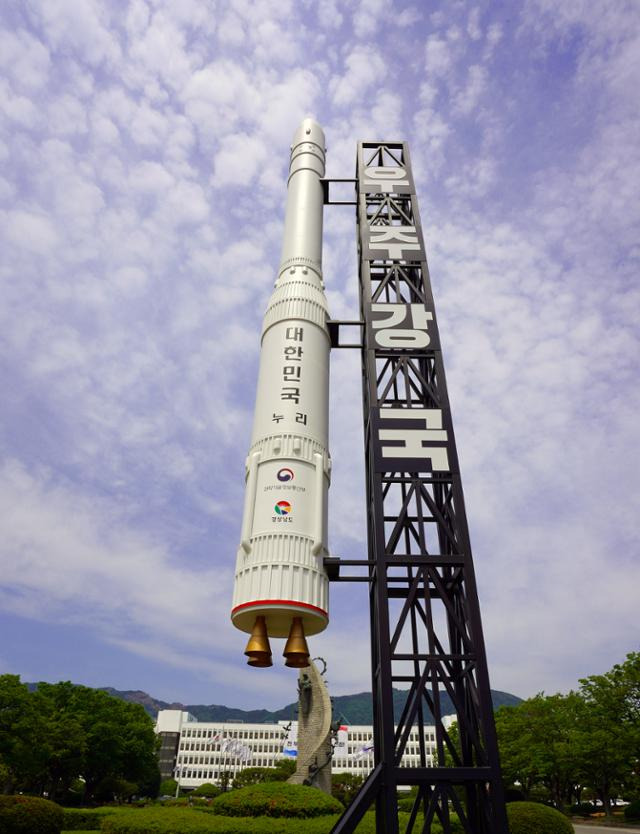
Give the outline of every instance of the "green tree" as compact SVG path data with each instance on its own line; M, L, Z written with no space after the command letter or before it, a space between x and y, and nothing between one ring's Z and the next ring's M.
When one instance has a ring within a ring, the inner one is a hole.
M55 684L39 684L38 695L48 701L57 715L68 716L76 720L84 733L85 753L82 775L85 780L87 798L108 798L109 791L105 786L113 783L108 780L119 780L136 785L136 790L147 795L157 795L160 779L156 755L157 741L152 722L142 706L119 700L102 691L65 683ZM113 796L122 796L126 792L121 785L112 791Z
M32 696L27 687L20 682L19 676L11 675L0 675L0 773L3 779L2 793L10 793L17 789L23 789L36 782L41 775L42 765L41 751L39 745L44 734L43 719L35 707Z
M636 779L640 757L640 653L630 653L624 663L615 665L607 674L591 676L580 681L584 706L580 726L575 739L580 754L582 778L596 793L602 802L606 814L611 816L612 808L611 799Z
M40 765L38 783L30 786L31 790L42 793L46 791L49 799L56 800L68 793L73 783L86 769L86 740L84 728L78 718L69 712L58 708L57 704L45 695L42 686L30 696L33 705L42 721L41 734L38 746Z
M56 684L39 683L37 691L30 692L17 676L3 675L0 679L0 768L4 791L22 790L34 793L47 792L50 797L65 796L78 777L84 780L86 799L119 797L125 799L134 793L156 796L160 780L156 756L157 740L151 720L141 706L116 699L103 692L65 682Z
M219 778L221 790L225 792L231 788L234 777L234 773L230 770L223 770L220 774L220 778Z
M530 797L535 786L542 785L547 789L555 805L559 809L570 803L580 779L579 754L576 748L576 737L582 712L583 702L578 694L571 692L567 695L546 696L541 693L515 707L501 707L496 714L496 724L502 772L507 785L519 783L526 798Z

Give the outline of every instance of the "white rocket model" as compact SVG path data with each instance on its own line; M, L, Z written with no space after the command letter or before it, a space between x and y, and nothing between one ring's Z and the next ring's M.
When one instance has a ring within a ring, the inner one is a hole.
M240 547L238 551L231 619L236 628L251 634L245 653L253 666L272 666L268 637L288 637L284 653L288 667L307 666L309 654L304 634L312 635L324 630L328 622L328 579L322 563L327 551L327 500L331 466L328 448L329 338L327 323L328 313L321 268L322 250L323 192L321 181L325 170L325 137L320 125L306 118L295 134L291 151L283 247L278 277L264 318L258 384L251 446L246 464L246 488Z

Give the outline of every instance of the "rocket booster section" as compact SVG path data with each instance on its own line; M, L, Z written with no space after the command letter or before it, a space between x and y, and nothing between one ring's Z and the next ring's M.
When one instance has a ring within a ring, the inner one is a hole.
M323 631L328 622L328 580L322 563L327 551L327 499L331 466L328 448L329 353L328 312L321 272L323 193L321 181L325 170L325 136L319 125L306 118L295 134L291 151L283 247L278 277L264 318L258 383L251 445L246 464L246 487L240 546L238 550L231 621L237 628L251 634L245 653L253 666L272 666L269 638L288 637L285 649L286 665L296 667L309 665L305 636Z

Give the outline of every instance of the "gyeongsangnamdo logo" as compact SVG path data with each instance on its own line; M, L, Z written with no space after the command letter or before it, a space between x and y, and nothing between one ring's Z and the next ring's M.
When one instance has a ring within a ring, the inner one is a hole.
M285 500L283 500L276 503L274 508L276 513L279 515L287 515L291 513L292 507L290 503Z
M293 471L289 468L281 468L277 473L277 477L279 481L283 482L287 482L293 480L294 476Z

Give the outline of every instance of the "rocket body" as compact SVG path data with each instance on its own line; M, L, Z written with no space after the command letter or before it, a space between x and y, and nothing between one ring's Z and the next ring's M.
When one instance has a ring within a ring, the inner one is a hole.
M327 551L327 500L331 466L328 445L329 353L328 313L322 276L322 228L323 192L320 178L324 176L325 148L323 131L314 121L305 119L295 135L291 152L282 256L278 277L264 318L257 392L251 444L246 463L246 487L240 546L237 555L231 622L242 631L251 632L257 618L264 617L268 637L288 637L294 618L300 618L307 636L323 631L328 622L328 580L322 563Z

